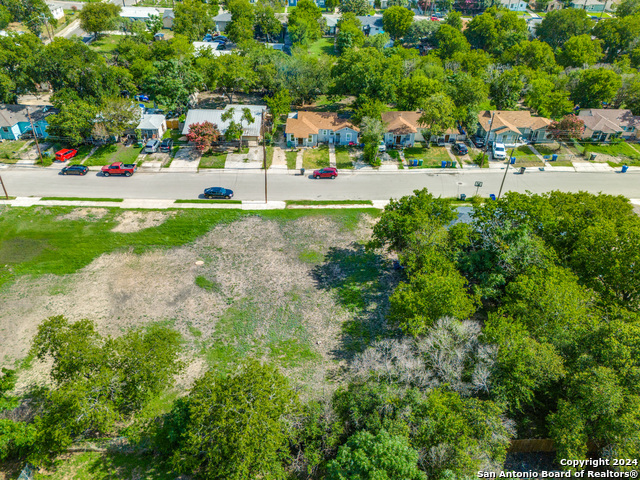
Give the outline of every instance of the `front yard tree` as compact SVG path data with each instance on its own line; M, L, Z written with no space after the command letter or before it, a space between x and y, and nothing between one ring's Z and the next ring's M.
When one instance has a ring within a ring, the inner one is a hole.
M604 103L611 103L622 84L621 78L619 74L612 70L601 68L596 69L590 69L580 72L579 80L571 93L571 97L574 102L582 108L602 108Z
M394 6L385 10L383 14L383 29L395 40L401 38L406 34L413 20L414 12L403 7Z
M581 138L584 128L584 121L580 118L573 114L563 116L561 120L552 122L549 128L549 132L553 138L566 140L569 139L576 139Z
M461 12L449 11L447 15L444 23L462 32L463 25Z
M364 117L361 122L360 128L361 137L364 144L364 157L366 161L373 165L379 165L379 161L377 160L378 148L385 132L385 126L378 118Z
M322 11L315 3L310 0L300 0L295 10L289 14L288 21L288 30L292 40L295 44L307 45L321 38L326 22L322 16Z
M149 77L145 85L146 89L157 102L172 109L186 105L189 100L189 96L194 93L203 82L202 78L189 61L170 60L168 61L154 62L154 66L158 72L163 74Z
M455 124L455 105L451 97L443 93L437 93L427 98L422 105L422 113L419 119L419 124L424 127L428 133L425 137L425 142L429 145L429 140L432 135L439 136L443 134L447 129L452 128Z
M48 22L54 26L58 23L53 17L50 9L44 0L1 0L0 4L8 10L11 17L10 21L16 22L20 22L30 30L34 34L38 36L42 33L43 28Z
M282 31L282 24L275 15L275 11L273 7L265 3L259 2L254 6L255 18L255 26L259 34L264 36L269 43L274 38L278 38Z
M232 42L237 43L253 39L254 35L255 14L252 4L247 0L231 0L227 3L227 7L232 16L232 19L225 29L225 33Z
M210 150L213 143L218 141L221 134L217 125L208 121L201 122L190 125L187 137L188 140L195 143L196 147L200 153L205 153Z
M596 64L603 56L603 54L600 40L592 40L590 35L585 34L572 37L564 44L558 52L557 58L559 64L565 67L572 67L579 68L588 65Z
M98 120L95 125L103 125L104 129L108 136L119 137L123 134L126 129L135 128L140 121L141 111L139 107L129 99L118 97L113 97L104 99L99 109Z
M201 40L205 34L215 29L216 25L213 19L218 13L219 8L217 0L206 3L201 0L186 0L176 3L174 10L175 15L174 24L174 32L184 35L188 38L190 42Z
M349 12L342 15L342 17L337 25L338 29L338 33L336 37L336 45L339 52L341 53L350 48L356 47L360 47L364 44L365 36L361 28L362 26L360 22L353 13Z
M493 79L489 86L490 99L494 102L498 110L511 110L515 108L520 97L524 84L518 71L514 69L506 70Z
M357 16L363 16L369 14L370 6L368 0L341 0L340 5L340 12L345 13L349 12L353 13Z
M80 100L75 101L53 102L55 107L59 109L58 113L47 117L48 127L47 131L52 137L56 137L67 142L72 146L80 145L83 141L91 136L94 123L98 110L96 105Z
M108 2L100 1L102 2L87 3L79 13L80 25L83 30L94 34L96 38L104 31L114 29L121 10L121 6Z
M437 53L440 58L444 59L448 59L457 54L464 54L470 51L470 47L469 43L465 38L463 34L455 28L448 25L441 25L434 36L438 47Z
M163 18L159 15L149 15L149 18L144 22L146 27L148 31L152 36L159 32L163 29Z
M265 97L266 102L268 107L272 114L274 120L274 124L277 124L280 120L282 116L287 114L290 112L292 100L290 93L287 89L281 89L276 92L273 96L269 97L270 96Z
M195 474L200 478L219 478L241 480L285 478L284 464L289 458L290 427L287 418L299 411L297 395L289 385L287 379L273 367L253 361L248 363L236 374L223 376L210 371L197 381L186 400L187 412L181 437L177 442L178 447L173 457L173 462L182 473Z

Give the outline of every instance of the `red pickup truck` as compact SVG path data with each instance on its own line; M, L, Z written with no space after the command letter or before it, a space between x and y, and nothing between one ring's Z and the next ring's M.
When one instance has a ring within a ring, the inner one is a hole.
M64 149L55 153L55 160L60 162L64 162L76 156L78 152L76 149Z
M121 162L117 162L107 166L103 166L101 170L103 174L103 176L107 177L111 175L123 175L129 177L135 172L137 168L135 164L124 164Z

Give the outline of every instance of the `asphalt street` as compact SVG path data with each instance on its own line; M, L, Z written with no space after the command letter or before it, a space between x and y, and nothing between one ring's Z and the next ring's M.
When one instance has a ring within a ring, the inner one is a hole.
M236 200L256 201L264 199L264 172L248 173L244 172L210 171L203 173L137 173L132 177L104 177L92 171L85 177L63 176L55 169L16 169L0 170L3 179L10 196L35 196L127 198L134 199L182 199L197 198L206 187L220 186L234 190ZM409 194L414 190L426 187L434 194L449 197L455 197L462 193L471 196L476 192L475 181L484 182L478 193L486 197L498 193L504 172L475 170L449 174L432 172L406 173L358 173L341 175L335 180L326 179L314 180L306 176L283 174L272 174L268 176L268 200L341 200L385 200ZM522 175L508 171L503 191L509 191L541 193L553 190L598 192L623 195L632 198L640 198L640 174L552 172L531 172Z

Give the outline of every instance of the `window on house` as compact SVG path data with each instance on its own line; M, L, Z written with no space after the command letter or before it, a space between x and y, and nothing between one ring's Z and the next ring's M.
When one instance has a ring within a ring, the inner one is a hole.
M5 132L9 132L9 128L7 127L2 127L2 130Z
M350 133L346 133L346 140L349 141L351 140L351 135Z
M313 142L313 135L309 135L308 138L308 142Z

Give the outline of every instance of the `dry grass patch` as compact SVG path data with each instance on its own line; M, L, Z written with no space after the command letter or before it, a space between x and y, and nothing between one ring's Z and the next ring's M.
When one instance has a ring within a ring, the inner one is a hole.
M111 231L115 233L130 233L149 228L157 227L166 221L166 219L173 215L173 212L167 212L151 211L147 212L137 211L125 211L115 218L118 223Z

